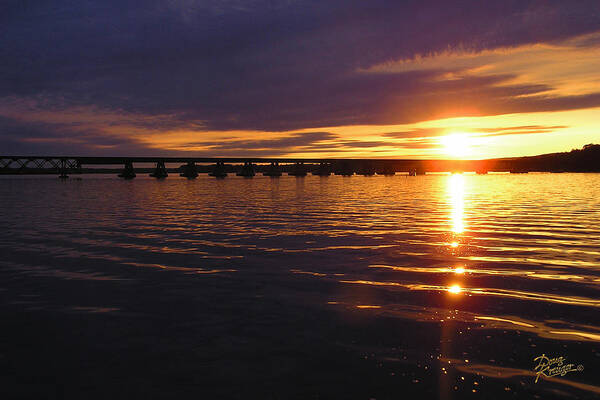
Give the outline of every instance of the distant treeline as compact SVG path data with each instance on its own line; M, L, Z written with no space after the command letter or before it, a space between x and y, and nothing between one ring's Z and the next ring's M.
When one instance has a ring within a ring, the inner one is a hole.
M515 168L531 171L566 172L600 172L600 144L587 144L581 149L574 149L569 152L545 154L536 156L497 160L499 163L508 162Z

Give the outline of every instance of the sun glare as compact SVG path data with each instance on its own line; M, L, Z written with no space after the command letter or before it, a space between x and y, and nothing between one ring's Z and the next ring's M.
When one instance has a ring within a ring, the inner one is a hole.
M459 284L454 284L448 288L448 292L452 293L453 294L457 294L461 293L462 289Z
M466 156L470 154L470 137L465 133L453 133L448 135L447 135L440 138L440 141L446 154L450 156L458 158Z

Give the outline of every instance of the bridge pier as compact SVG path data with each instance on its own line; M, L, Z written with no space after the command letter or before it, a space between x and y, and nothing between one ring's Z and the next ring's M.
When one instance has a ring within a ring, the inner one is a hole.
M136 174L133 167L133 163L130 161L126 161L124 164L124 168L121 174L117 175L121 178L126 179L132 179L136 177Z
M422 175L426 175L426 173L425 169L421 167L418 167L409 171L409 176L415 176Z
M343 162L343 163L337 165L335 170L334 173L335 175L350 176L354 175L355 171L354 172L354 168L351 163L347 162Z
M290 175L298 177L303 177L307 175L307 169L304 163L302 162L298 162L293 166L292 171L288 172L288 175Z
M271 164L263 174L265 176L276 177L280 177L282 174L281 169L278 162L271 162Z
M67 162L64 158L60 160L59 175L60 173L59 178L62 179L66 179L70 176L67 175Z
M250 177L254 177L255 175L254 165L250 162L245 162L240 171L236 174L237 176Z
M320 176L329 176L331 173L331 164L322 162L319 165L312 173L313 175Z
M363 164L360 169L360 174L364 176L371 176L375 175L375 170L372 165L368 164Z
M152 177L154 177L158 179L163 179L167 177L168 175L165 165L164 161L157 161L155 171L149 175Z
M395 169L390 165L385 165L381 167L377 172L378 175L390 176L394 176L396 173Z
M183 172L179 174L181 177L185 177L189 179L195 179L198 175L196 164L193 162L188 162L187 164L183 166Z
M227 172L225 170L225 166L223 161L217 161L213 168L212 172L209 173L209 176L212 176L218 178L224 178L227 176Z

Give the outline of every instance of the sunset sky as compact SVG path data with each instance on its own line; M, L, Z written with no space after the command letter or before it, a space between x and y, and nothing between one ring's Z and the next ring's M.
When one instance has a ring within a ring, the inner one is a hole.
M165 0L161 1L5 0L0 5L0 153L26 155L146 155L430 158L482 158L519 156L571 150L589 143L600 143L600 1L434 1L341 1Z

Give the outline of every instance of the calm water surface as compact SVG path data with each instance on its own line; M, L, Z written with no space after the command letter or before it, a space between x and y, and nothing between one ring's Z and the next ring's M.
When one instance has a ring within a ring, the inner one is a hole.
M409 394L426 398L600 398L600 174L521 174L517 175L431 175L419 177L269 177L184 180L173 176L163 180L141 177L126 182L111 176L87 176L62 182L54 177L1 177L0 188L3 209L0 215L0 298L6 326L0 334L0 363L3 387L17 398L203 398L401 398ZM563 376L535 378L535 356L564 357L573 370Z

